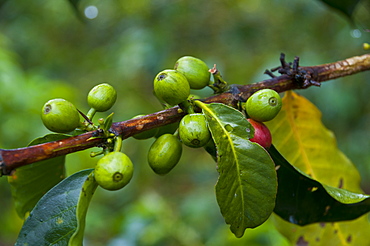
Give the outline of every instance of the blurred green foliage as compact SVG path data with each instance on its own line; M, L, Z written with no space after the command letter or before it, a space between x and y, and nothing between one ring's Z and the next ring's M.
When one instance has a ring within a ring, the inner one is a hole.
M0 1L0 148L13 148L25 146L33 139L49 132L43 127L39 114L42 106L49 99L59 97L72 101L81 111L88 111L86 97L89 90L98 83L107 82L116 87L118 94L117 104L111 110L115 112L115 121L128 119L138 114L147 114L163 109L152 93L152 79L161 70L173 67L175 60L184 55L191 55L202 58L210 68L215 63L227 81L242 84L257 82L268 77L262 73L265 69L278 66L280 52L284 52L289 60L300 55L302 65L318 65L365 53L362 49L362 43L370 41L370 33L361 31L368 22L367 1L362 1L354 13L354 19L360 28L357 32L344 16L318 1L290 0L217 0L213 1L197 0L174 0L99 1L93 0L71 1L76 3L77 10L66 0L51 1L35 0L31 1ZM88 213L85 245L287 245L286 241L274 230L270 221L257 229L247 231L242 239L235 239L221 217L214 195L214 185L218 177L213 159L203 151L186 148L179 165L167 176L157 176L150 169L146 160L146 154L152 140L140 141L129 139L124 142L123 150L132 158L135 166L134 178L128 187L115 193L98 189ZM324 83L321 87L300 91L322 110L324 124L336 134L339 146L358 167L362 176L364 189L370 193L370 176L370 102L368 98L370 73L364 73ZM13 245L22 224L15 212L6 178L0 178L1 213L0 218L0 246ZM84 168L93 167L98 159L89 158L89 150L67 156L67 170L69 174ZM204 97L211 94L208 88L195 93ZM97 17L92 19L85 17L93 15L97 9ZM108 114L99 113L97 118Z

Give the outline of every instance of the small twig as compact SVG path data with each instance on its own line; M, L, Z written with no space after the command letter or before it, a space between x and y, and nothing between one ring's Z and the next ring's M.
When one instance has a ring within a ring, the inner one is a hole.
M269 75L272 79L273 78L277 77L277 76L273 74L272 69L270 70L266 69L264 73L265 74Z

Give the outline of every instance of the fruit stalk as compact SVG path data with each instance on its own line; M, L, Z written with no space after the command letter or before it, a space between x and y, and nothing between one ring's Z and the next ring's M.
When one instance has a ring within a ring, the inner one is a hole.
M0 174L8 175L16 168L35 162L75 152L104 144L105 138L93 138L99 131L92 131L77 136L61 140L23 148L6 150L0 148ZM205 103L223 103L230 106L237 107L239 101L245 101L255 92L260 89L269 88L278 92L282 92L294 89L304 89L293 80L291 76L285 74L253 84L243 85L234 85L234 90L210 97L202 100ZM166 125L179 121L185 114L178 106L177 106L136 119L113 123L110 131L116 135L121 135L123 139L127 138L142 131ZM308 71L312 74L312 80L318 82L322 82L370 70L370 54L365 54L361 56L357 56L333 63L306 67L300 67L300 69Z

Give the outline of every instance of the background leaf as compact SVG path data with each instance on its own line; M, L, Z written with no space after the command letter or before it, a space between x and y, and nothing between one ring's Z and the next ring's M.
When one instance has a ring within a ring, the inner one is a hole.
M248 141L252 134L253 129L249 123L240 112L230 107L220 104L214 104L202 105L203 112L206 116L212 136L217 147L218 165L218 171L220 175L216 187L216 197L223 216L227 224L230 224L230 228L237 238L243 235L246 228L253 228L262 224L271 214L275 204L275 200L277 185L277 180L273 162L267 152L259 145Z
M287 92L283 99L283 108L277 117L267 124L271 131L274 145L284 157L290 163L309 176L321 183L335 187L341 188L358 193L362 193L359 185L360 181L359 173L351 162L337 147L335 138L332 132L325 128L321 121L321 113L313 104L303 97L293 92ZM370 239L367 236L370 226L366 216L363 216L358 219L350 222L326 223L315 224L302 227L286 222L279 218L276 218L276 225L279 231L295 244L304 243L312 245L346 245L349 241L356 245L366 245L370 243Z
M50 159L33 163L29 165L18 168L8 178L11 188L11 192L14 200L17 213L22 219L30 211L31 211L42 196L65 177L65 156L61 156ZM52 141L60 140L69 136L65 135L59 134L50 134L43 137L38 138L32 141L28 146Z
M77 228L78 223L76 215L77 207L78 202L84 199L83 192L81 193L82 188L88 176L93 169L89 169L81 171L70 176L61 182L42 197L30 214L21 230L17 241L15 245L67 245L70 238ZM82 208L86 206L83 201ZM80 194L82 194L81 198L80 200Z
M269 150L269 152L277 167L278 181L278 189L276 203L274 212L287 221L295 224L304 225L319 222L331 222L355 219L364 214L370 211L370 201L369 196L353 193L346 190L321 184L315 180L307 176L288 163L273 145Z
M336 141L333 133L325 127L321 121L321 112L309 101L303 97L293 92L287 92L283 98L283 106L281 111L275 119L266 123L270 130L273 136L273 143L277 150L293 165L314 179L322 183L335 187L343 188L351 191L361 193L360 184L360 175L350 160L337 148Z

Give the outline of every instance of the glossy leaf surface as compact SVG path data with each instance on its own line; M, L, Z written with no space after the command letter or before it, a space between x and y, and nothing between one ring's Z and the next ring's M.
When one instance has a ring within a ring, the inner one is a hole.
M77 226L76 230L72 236L69 241L69 245L72 246L77 245L75 246L82 245L83 245L84 230L85 228L86 216L89 205L90 202L95 191L98 186L97 182L94 178L94 172L91 172L84 183L81 190L79 198L77 204L76 216L77 220Z
M84 222L84 215L88 206L88 202L91 198L91 191L97 186L91 181L90 177L85 186L84 184L92 170L93 169L89 169L78 172L62 181L41 198L26 220L22 228L17 241L15 245L67 245L69 240L78 227L79 228L83 229ZM80 237L78 232L75 233L76 240L79 240ZM85 189L87 185L87 190L81 192L83 186Z
M214 141L217 147L217 159L218 171L220 175L216 187L216 197L222 214L227 224L230 224L230 228L237 238L243 235L246 228L253 228L262 224L271 214L275 204L275 199L277 187L277 181L276 174L273 162L266 150L259 145L251 142L249 138L253 136L253 129L243 115L238 111L225 105L213 103L208 105L200 104L205 115Z
M280 153L272 146L269 151L270 154L278 168L277 172L278 176L278 192L274 212L284 219L295 224L304 225L319 222L332 222L355 219L364 214L370 211L370 200L369 196L355 193L342 189L322 184L306 175L288 163Z

